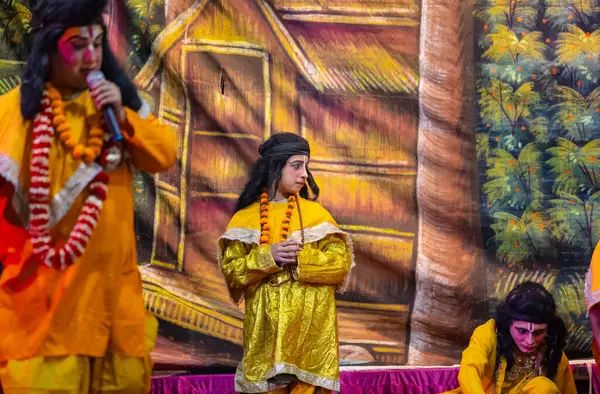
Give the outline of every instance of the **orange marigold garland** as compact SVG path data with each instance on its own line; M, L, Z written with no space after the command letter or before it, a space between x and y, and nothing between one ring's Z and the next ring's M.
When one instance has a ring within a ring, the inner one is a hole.
M261 229L260 246L265 246L269 245L270 235L270 227L268 223L268 218L269 200L267 192L262 192L260 199L260 219Z
M270 239L270 227L268 223L269 211L269 196L267 192L262 192L260 198L260 221L261 227L260 246L265 246L269 245ZM289 237L291 229L291 217L297 204L297 200L295 195L289 195L287 203L289 203L285 212L285 216L282 221L281 232L279 242L285 242Z
M77 258L82 256L90 238L95 230L106 195L108 187L108 175L102 170L89 184L89 194L85 201L76 223L65 245L58 250L51 245L50 224L50 186L49 161L51 146L56 127L61 129L61 133L66 135L62 140L67 146L72 145L73 140L68 133L70 129L65 127L64 106L56 96L57 90L48 87L44 92L41 104L41 110L34 119L32 153L30 169L30 176L29 205L31 218L29 231L34 254L39 258L40 262L52 268L62 270L74 263ZM81 152L86 161L97 157L100 152L96 144L86 148L74 148L73 154ZM50 97L52 93L54 100Z
M279 242L285 242L288 238L290 234L291 228L290 230L291 217L293 212L296 205L296 198L294 195L290 195L288 199L288 206L285 212L285 216L282 221L281 231L280 238Z
M46 83L47 95L50 100L50 104L53 116L52 124L56 133L58 133L60 139L65 147L72 150L73 159L82 159L87 163L94 161L101 153L104 142L104 129L102 126L102 118L100 113L94 114L92 118L92 125L88 137L88 147L80 144L73 138L71 127L68 123L64 112L65 106L60 93L50 83Z

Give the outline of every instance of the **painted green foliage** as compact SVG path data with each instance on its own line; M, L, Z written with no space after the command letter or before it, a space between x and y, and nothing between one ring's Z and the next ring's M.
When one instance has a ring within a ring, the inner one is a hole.
M495 257L496 265L490 269L490 285L492 298L501 299L501 295L522 280L531 279L544 282L557 298L559 309L570 330L569 348L572 352L588 353L591 337L585 317L583 277L594 249L600 237L600 122L600 15L598 1L542 0L477 0L475 16L479 25L478 44L479 54L477 68L478 130L477 143L481 172L482 223L488 246Z
M134 73L140 69L146 62L151 52L152 44L162 30L164 25L164 4L165 0L124 0L127 11L129 24L132 30L130 40L129 64Z

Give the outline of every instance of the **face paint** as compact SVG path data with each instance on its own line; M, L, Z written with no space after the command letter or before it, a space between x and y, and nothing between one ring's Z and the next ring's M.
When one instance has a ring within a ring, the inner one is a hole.
M537 348L545 342L548 324L535 324L530 322L520 321L515 321L511 324L510 331L511 335L515 344L522 353L531 353L537 350Z
M51 80L56 87L67 91L72 90L76 91L88 88L86 78L89 73L100 69L102 65L104 32L100 24L78 27L67 28L57 42L58 49L56 53L51 54L50 62Z
M103 34L103 30L100 24L80 27L73 27L66 29L58 41L58 49L66 65L72 68L81 62L86 63L91 63L97 60L95 57L96 47Z

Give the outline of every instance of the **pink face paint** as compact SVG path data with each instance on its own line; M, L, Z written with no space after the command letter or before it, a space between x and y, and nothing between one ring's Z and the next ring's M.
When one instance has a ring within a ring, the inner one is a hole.
M73 27L66 29L62 36L58 39L58 49L66 65L70 67L76 67L82 60L86 62L91 62L95 53L95 43L103 33L103 28L99 25L89 25L91 26L77 27ZM83 59L80 57L83 53Z
M82 36L81 28L77 27L73 27L66 30L65 31L58 41L58 49L64 61L67 66L72 66L75 62L75 57L74 55L75 51L73 46L70 41L73 38Z

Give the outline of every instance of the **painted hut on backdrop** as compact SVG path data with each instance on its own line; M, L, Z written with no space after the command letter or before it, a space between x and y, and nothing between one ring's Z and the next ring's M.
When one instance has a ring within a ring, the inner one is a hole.
M179 166L156 178L155 225L152 253L142 271L147 307L162 319L200 335L202 346L195 347L160 338L157 361L193 364L235 364L241 356L242 310L231 302L216 263L216 240L225 228L252 163L257 159L257 147L275 131L296 132L309 140L313 149L310 167L323 191L319 201L331 212L344 230L352 233L357 261L349 291L339 297L338 306L342 362L404 364L407 356L407 321L414 294L414 240L417 226L415 193L416 163L419 9L415 0L329 1L268 0L245 1L227 0L171 0L166 3L166 26L155 43L153 56L137 76L136 83L152 97L159 117L178 129ZM231 351L213 359L208 356L229 343Z

